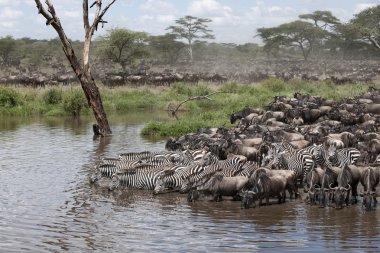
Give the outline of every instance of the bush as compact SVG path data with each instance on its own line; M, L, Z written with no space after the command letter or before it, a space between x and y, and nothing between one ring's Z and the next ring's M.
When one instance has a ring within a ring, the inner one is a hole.
M171 91L175 93L175 94L179 94L183 95L192 96L193 94L193 92L191 88L186 84L179 82L177 83L173 83L175 84L171 87Z
M55 88L51 88L53 89L50 89L46 92L43 95L43 101L47 104L51 105L58 104L62 102L62 90Z
M16 90L9 88L0 88L0 106L8 108L15 107L22 104L22 101L21 96Z
M67 93L63 98L63 107L65 111L71 113L74 117L78 117L79 116L82 109L82 108L87 106L87 101L83 92L81 89L73 89L72 91Z
M280 92L284 91L286 87L285 83L282 80L274 78L271 78L267 79L262 82L262 86L266 88L267 88L273 92L279 93Z

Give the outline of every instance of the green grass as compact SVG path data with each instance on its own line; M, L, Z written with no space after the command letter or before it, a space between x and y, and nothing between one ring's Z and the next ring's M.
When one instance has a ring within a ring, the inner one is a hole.
M188 112L180 115L180 119L166 122L149 122L143 130L143 135L160 137L179 136L190 132L194 132L201 127L211 127L230 126L229 116L232 112L240 110L246 106L262 108L273 100L273 96L282 95L293 96L294 92L308 93L335 100L358 95L366 91L370 85L347 84L338 86L328 81L314 82L309 82L301 80L291 80L287 82L278 79L270 78L258 84L246 85L241 85L234 83L229 83L214 87L203 85L191 85L184 83L175 83L171 87L141 88L120 87L111 89L100 86L100 91L104 107L108 116L125 114L132 111L145 110L159 110L163 111L169 108L174 108L181 102L193 96L203 96L218 91L208 99L192 100L181 105L180 110ZM62 116L79 114L84 115L92 114L88 106L83 92L79 86L75 87L37 89L25 88L0 88L0 115L19 116Z

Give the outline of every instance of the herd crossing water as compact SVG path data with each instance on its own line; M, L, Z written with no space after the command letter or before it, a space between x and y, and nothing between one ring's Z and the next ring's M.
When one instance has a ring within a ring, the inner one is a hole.
M0 125L0 189L2 193L0 200L0 248L2 252L20 252L24 251L41 252L127 252L131 251L146 252L155 250L161 252L229 252L233 251L260 252L281 250L286 251L314 252L329 251L378 252L380 248L380 211L363 212L359 204L338 210L307 205L301 200L291 200L284 204L267 206L242 210L239 202L226 199L221 202L203 200L193 203L188 203L185 196L178 193L172 193L154 196L152 191L131 190L109 192L106 188L91 186L89 179L95 164L102 157L112 157L120 153L140 151L163 151L165 142L142 139L140 134L143 124L154 117L165 117L154 112L137 119L130 115L122 118L111 118L110 122L114 135L106 139L92 139L92 121L84 118L79 121L68 119L20 119L2 119Z

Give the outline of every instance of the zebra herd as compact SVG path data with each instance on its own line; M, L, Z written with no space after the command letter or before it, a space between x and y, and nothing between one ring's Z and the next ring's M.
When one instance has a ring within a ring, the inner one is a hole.
M309 146L301 149L296 149L286 141L275 143L263 143L260 163L245 160L236 156L221 160L205 148L196 150L152 152L146 151L120 154L118 158L102 158L95 167L95 171L90 179L90 183L96 183L100 180L105 180L109 190L123 190L131 188L153 190L154 194L158 194L176 191L182 193L187 193L188 201L194 201L203 195L212 194L215 200L221 200L223 196L231 196L235 199L242 199L242 207L248 207L259 199L259 206L263 198L278 197L280 203L285 201L285 190L289 191L290 197L299 195L298 188L303 186L306 196L306 201L311 204L320 203L325 206L337 199L339 191L343 191L343 202L335 205L341 207L344 203L348 205L350 195L348 191L352 191L352 197L356 200L357 194L356 187L359 180L363 185L371 200L371 205L366 209L372 209L377 202L375 188L380 178L380 163L365 166L355 165L361 154L356 148L346 148L338 149L333 145L322 144ZM364 177L368 170L375 171L375 182L370 186L369 179ZM354 179L356 169L359 168L359 179ZM349 169L349 178L343 179ZM362 182L368 180L367 184ZM368 201L363 198L363 202Z

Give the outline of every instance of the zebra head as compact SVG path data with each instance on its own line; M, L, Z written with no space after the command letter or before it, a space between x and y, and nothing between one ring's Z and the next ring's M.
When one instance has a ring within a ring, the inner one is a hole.
M119 175L115 174L114 174L111 179L111 182L109 184L109 190L111 190L111 191L115 189L118 189L120 185L120 179Z

